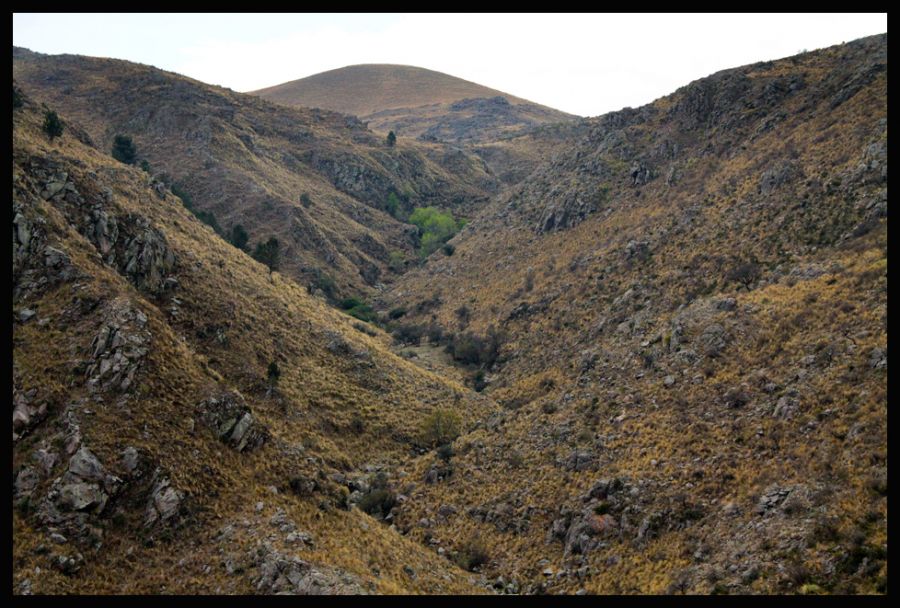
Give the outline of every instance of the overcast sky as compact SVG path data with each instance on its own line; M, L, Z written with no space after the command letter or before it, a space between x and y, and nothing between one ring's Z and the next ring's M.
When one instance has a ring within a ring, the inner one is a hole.
M13 14L13 44L48 54L68 53L124 59L147 64L239 91L250 91L348 65L367 63L408 64L444 72L561 110L585 116L595 116L627 106L637 107L674 91L678 87L722 69L779 58L887 31L887 14L664 15L542 14L310 14Z

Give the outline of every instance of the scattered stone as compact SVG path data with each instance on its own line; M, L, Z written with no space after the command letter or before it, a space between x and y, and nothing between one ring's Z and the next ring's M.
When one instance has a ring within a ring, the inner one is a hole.
M565 462L565 469L571 471L576 471L578 472L596 468L596 456L591 450L575 449L568 457Z
M20 322L25 323L36 315L36 311L26 308L21 310L20 310L18 315Z

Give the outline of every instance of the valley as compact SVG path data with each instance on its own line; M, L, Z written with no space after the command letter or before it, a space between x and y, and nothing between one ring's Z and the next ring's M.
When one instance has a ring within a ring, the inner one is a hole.
M884 594L887 582L887 35L718 72L641 107L583 119L429 69L387 65L351 66L244 95L148 66L117 60L13 50L13 593L150 594ZM109 152L120 135L132 137L138 155L131 165ZM46 132L50 110L62 119L62 135ZM277 264L264 248L276 238ZM249 236L236 246L235 225Z

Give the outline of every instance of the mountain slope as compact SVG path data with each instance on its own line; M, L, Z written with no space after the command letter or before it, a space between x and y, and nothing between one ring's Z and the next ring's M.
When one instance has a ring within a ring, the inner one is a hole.
M358 116L378 131L394 130L398 135L436 141L460 142L487 141L537 125L572 120L576 117L499 91L442 73L412 66L380 64L365 64L345 67L251 92L270 101L284 105L324 108Z
M352 117L327 111L283 107L146 66L121 61L65 55L48 56L14 48L13 72L18 85L28 94L78 121L102 150L109 150L117 134L133 136L140 160L147 160L154 177L186 194L199 211L213 214L224 231L239 223L249 231L251 247L274 236L281 242L283 272L307 283L321 282L324 275L334 280L343 294L366 292L388 275L392 252L414 258L415 241L408 226L387 213L389 196L394 195L408 211L417 206L435 205L453 209L458 215L469 216L500 186L480 159L459 149L441 145L402 141L392 148Z
M464 571L352 506L367 498L381 468L395 469L419 444L423 419L438 407L456 407L467 426L493 406L487 401L392 354L386 336L338 313L276 273L271 279L260 264L212 234L167 191L153 189L154 178L86 144L87 134L66 114L64 135L50 142L42 129L43 109L24 95L23 106L13 110L13 469L14 483L13 586L16 593L446 593L477 592ZM271 362L281 371L273 380Z
M497 198L453 240L454 257L433 260L402 278L382 306L407 308L406 322L439 327L453 350L478 336L502 336L499 354L480 365L485 392L506 408L456 444L455 474L406 502L398 521L417 534L413 522L433 518L432 537L477 535L492 549L486 573L514 579L507 588L541 592L657 593L885 592L886 584L886 387L887 35L781 60L737 68L697 81L650 105L588 120L589 133ZM435 517L447 503L468 506L449 518Z

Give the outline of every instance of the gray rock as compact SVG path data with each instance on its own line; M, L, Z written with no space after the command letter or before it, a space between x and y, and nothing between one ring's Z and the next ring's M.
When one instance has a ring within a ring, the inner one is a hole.
M734 297L729 297L718 301L716 304L716 309L724 311L733 311L736 307L736 301Z
M568 457L565 462L565 469L571 471L583 471L596 468L596 456L591 450L575 449Z
M711 358L718 357L727 345L728 337L726 331L722 325L715 323L705 327L698 340L701 353L706 356Z
M26 466L20 470L16 477L14 484L14 495L17 500L31 495L34 490L40 482L40 477L34 467Z
M239 451L257 448L264 443L268 435L267 430L261 425L255 422L248 406L241 395L234 391L227 391L204 401L199 406L201 419L213 430L219 438Z
M38 449L32 454L32 458L39 466L41 471L45 476L49 476L58 460L58 455L54 452L49 451L45 449Z
M103 466L92 452L87 448L82 446L71 458L69 462L68 469L71 473L87 481L102 481L106 475L105 470Z
M156 482L152 491L145 518L145 526L151 525L157 522L165 522L171 519L177 515L182 501L184 497L182 493L170 485L169 479L164 478Z
M356 577L340 570L316 567L295 557L285 555L264 546L258 561L258 576L255 580L257 592L267 594L324 595L355 595L366 594L366 590Z
M76 553L70 556L60 555L56 556L51 562L53 566L64 574L69 576L73 575L79 571L84 563L84 559L81 553Z
M799 408L799 402L794 397L787 395L783 395L777 402L772 415L775 417L786 419L791 419L797 412Z
M25 308L20 310L18 315L20 322L25 323L36 315L35 311Z
M60 487L57 501L60 507L65 510L76 511L93 510L97 512L102 511L105 506L108 497L103 491L98 484L94 483L78 482L65 483L61 488Z
M126 471L130 474L135 474L138 470L140 459L139 453L136 448L129 446L122 451L121 462Z
M869 359L869 365L874 369L884 369L887 365L887 355L883 349L876 347L871 351Z

